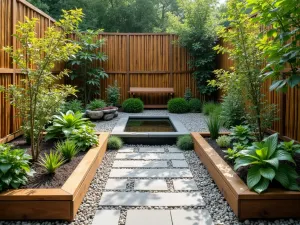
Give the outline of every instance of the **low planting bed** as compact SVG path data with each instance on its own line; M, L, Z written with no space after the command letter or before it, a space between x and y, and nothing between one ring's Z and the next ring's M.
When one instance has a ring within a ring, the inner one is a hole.
M205 137L209 137L209 133L197 133L193 132L192 135L194 142L194 150L204 164L212 178L238 218L242 220L254 218L269 218L267 219L276 218L300 218L300 192L287 190L280 188L270 187L266 192L259 194L249 190L248 186L244 182L231 167L216 151L205 139Z
M26 188L6 191L0 194L0 206L2 210L0 212L0 220L66 220L71 221L74 219L78 209L100 164L106 151L109 133L99 133L99 145L87 151L85 155L79 155L75 161L76 165L74 170L71 174L65 173L64 175L68 176L62 186L54 182L50 185L44 184L39 188ZM81 162L76 163L76 160ZM56 188L51 188L52 186Z

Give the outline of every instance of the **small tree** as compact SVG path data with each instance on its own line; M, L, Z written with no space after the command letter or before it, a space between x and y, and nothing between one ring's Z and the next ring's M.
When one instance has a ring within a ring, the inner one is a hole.
M82 84L79 88L79 90L85 106L86 106L91 99L96 96L100 97L100 80L108 77L108 76L100 65L100 62L104 61L108 58L104 53L100 51L100 47L105 43L105 39L98 38L98 36L103 30L92 31L94 30L88 30L85 32L76 32L76 38L73 42L81 47L81 50L77 52L73 58L69 62L69 68L74 71L70 76L72 80L77 78Z
M255 132L259 141L263 140L265 129L270 127L274 120L275 110L276 110L275 106L267 103L264 99L264 97L261 92L263 82L263 78L260 71L263 64L263 58L262 51L257 47L259 31L259 24L253 22L247 12L245 1L235 0L229 0L227 3L228 9L225 15L225 19L230 22L230 30L222 26L218 32L219 37L223 38L225 44L228 44L224 46L219 45L215 47L215 50L222 53L228 53L230 58L234 63L234 74L224 74L227 76L232 76L239 81L239 85L243 85L237 88L245 91L246 98L245 100L248 104L248 112L247 119L252 128ZM228 85L228 79L226 82L219 73L219 82Z
M21 81L21 85L12 85L6 90L13 106L15 106L22 120L22 129L25 134L29 134L31 141L31 152L34 162L38 159L40 151L40 146L42 139L42 133L46 125L68 95L75 94L75 89L68 85L61 85L57 83L62 77L68 74L68 70L63 70L57 76L51 73L56 63L68 60L70 56L75 54L80 47L76 44L72 43L66 38L68 34L72 33L78 26L83 14L81 10L77 9L78 10L64 11L62 19L56 22L54 26L48 27L45 32L44 37L39 38L35 32L35 28L38 21L36 18L31 19L27 18L24 23L19 22L16 28L15 38L20 42L20 48L15 51L10 47L6 47L5 51L9 53L17 65L25 76Z

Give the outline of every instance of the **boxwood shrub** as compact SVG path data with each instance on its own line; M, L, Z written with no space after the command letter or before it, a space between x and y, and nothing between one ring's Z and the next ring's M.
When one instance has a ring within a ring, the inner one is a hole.
M189 103L183 98L174 98L168 101L168 111L172 113L185 113L189 112L190 108L189 107Z
M111 150L117 150L121 148L122 148L123 144L123 143L122 139L116 136L110 136L108 140L107 148Z
M144 104L142 100L138 98L131 98L127 99L123 102L122 107L125 112L132 113L137 113L142 112L144 108Z
M201 99L193 98L189 101L189 107L191 112L196 112L194 113L198 112L198 113L202 111L202 102L199 100Z
M185 135L180 137L177 139L177 144L176 144L179 149L184 150L189 150L193 149L194 146L192 137L189 135Z

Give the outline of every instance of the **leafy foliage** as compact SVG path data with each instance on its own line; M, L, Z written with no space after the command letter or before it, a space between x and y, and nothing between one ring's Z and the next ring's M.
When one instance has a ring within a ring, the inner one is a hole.
M54 174L56 170L57 169L62 165L66 162L65 161L62 155L59 151L50 151L49 155L48 153L44 154L44 156L40 158L39 163L39 165L46 169L46 170L48 173L49 174Z
M203 110L204 115L209 115L220 109L217 108L221 106L220 105L216 103L212 102L205 102L203 105L202 112Z
M58 142L55 147L56 151L60 152L66 161L71 161L74 156L76 156L79 151L79 150L75 142L71 140L67 140L63 142Z
M187 101L190 101L192 98L193 97L192 94L191 88L186 88L185 91L184 95L184 99Z
M292 141L286 142L282 142L278 145L278 149L287 151L288 152L293 156L296 154L300 154L300 145L298 144L294 144L294 143L293 139Z
M116 136L110 136L108 140L107 148L113 150L117 150L121 148L122 148L123 144L123 143L122 139Z
M184 150L190 150L194 148L193 140L191 136L189 135L183 135L185 136L178 137L177 142L176 144L179 149Z
M218 114L214 113L211 113L208 119L206 119L206 123L209 130L211 139L217 139L219 136L219 132L222 125L223 124Z
M78 112L82 112L83 110L82 102L79 100L75 99L64 103L61 108L61 112L63 113L67 113L69 111Z
M196 98L191 98L193 99L190 99L189 103L188 101L190 111L196 113L196 112L199 113L202 111L202 104L201 100Z
M293 164L295 163L290 153L286 151L277 149L278 134L273 134L265 139L261 142L257 142L252 145L245 150L239 151L239 157L235 161L235 171L241 167L249 166L247 177L247 184L250 189L260 193L266 190L271 182L275 179L277 181L284 187L291 190L300 190L296 180L298 177L294 167L286 163L282 163L283 161L287 161Z
M74 141L80 150L86 150L90 147L98 144L98 138L96 134L95 135L95 131L91 126L87 125L84 125L78 129L74 129L71 134L70 136L70 140Z
M18 67L25 76L21 81L21 85L12 85L6 90L10 99L11 104L16 107L22 120L22 130L26 133L30 133L31 147L31 154L34 161L37 161L40 151L40 145L42 138L41 134L52 115L56 113L64 99L69 95L75 94L75 89L68 85L61 85L58 81L68 74L68 70L62 70L59 74L54 76L51 71L54 69L55 63L66 61L79 50L79 46L68 41L67 36L77 29L83 15L81 10L73 10L69 11L63 11L63 15L62 19L56 22L54 26L47 27L44 37L37 37L36 30L36 25L39 19L33 18L34 19L25 18L25 22L20 22L16 27L16 32L15 37L20 46L16 51L11 47L4 48L10 55Z
M84 126L89 126L93 127L94 126L87 118L83 118L83 113L78 112L74 113L73 111L69 111L65 114L61 112L60 111L60 115L54 115L53 118L53 122L52 126L51 126L46 129L47 133L45 138L47 140L55 138L68 138L75 129L79 129L83 127Z
M109 85L108 86L106 89L107 97L107 101L109 105L113 106L117 106L118 102L119 104L120 98L120 86L119 88L116 80L115 81L113 86Z
M142 100L138 98L129 98L127 99L123 102L122 107L125 112L132 113L137 113L142 112L144 108L144 104Z
M232 127L230 136L232 137L233 141L239 143L244 146L250 145L254 140L254 137L249 127L250 126L244 125L237 125L239 126Z
M233 161L239 157L239 150L238 152L237 148L233 147L235 148L228 148L227 150L223 150L223 151L226 155L225 156L226 159Z
M298 86L300 82L300 76L299 71L300 63L299 59L300 53L299 40L300 42L300 33L299 2L296 0L248 0L248 6L253 9L252 13L257 13L257 17L252 19L261 24L266 28L261 32L262 37L258 45L263 51L268 63L263 71L265 78L273 77L274 81L270 87L270 90L280 90L287 91L288 86L293 87ZM288 65L291 73L282 77L280 72Z
M190 108L189 107L189 103L183 98L174 98L168 101L168 111L172 113L185 113L189 112Z
M102 100L98 99L96 99L92 101L87 105L87 108L90 110L94 110L101 109L105 107L106 107L106 103Z
M207 85L207 81L212 79L215 66L215 53L212 49L216 43L217 38L215 29L216 25L215 11L216 3L214 0L178 0L178 3L180 12L177 16L168 12L168 18L169 24L167 31L178 35L179 39L178 43L183 47L185 47L191 56L191 60L189 62L190 68L194 70L193 74L196 81L198 90L201 94L212 95L218 89L215 87Z
M216 140L217 144L222 148L225 147L229 147L231 143L231 137L226 135L221 135L223 136L219 136Z
M82 84L79 88L81 97L83 101L85 106L95 96L100 96L100 80L108 77L104 70L100 66L94 67L91 65L107 60L107 56L102 52L100 50L101 46L105 43L105 39L98 38L98 36L103 30L92 31L94 30L88 30L84 32L76 32L76 40L73 40L74 44L75 44L81 48L68 63L69 68L73 71L72 75L70 76L72 80L77 78Z
M30 161L32 158L30 155L26 154L25 150L19 149L13 149L8 145L0 144L0 191L4 191L10 188L18 189L20 185L25 185L28 181L26 176L32 176L34 172L30 167Z

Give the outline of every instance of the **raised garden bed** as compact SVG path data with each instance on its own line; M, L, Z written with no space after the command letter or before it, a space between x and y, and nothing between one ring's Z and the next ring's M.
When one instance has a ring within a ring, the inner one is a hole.
M0 212L0 220L66 220L71 221L74 219L80 205L99 166L106 151L109 133L100 133L99 138L99 145L96 147L89 150L85 155L76 168L66 181L61 188L39 189L20 189L7 191L0 194L0 208L2 209Z
M193 132L192 136L194 140L194 150L206 167L212 178L238 218L241 220L256 218L264 219L287 218L300 218L300 192L290 191L279 188L270 188L264 193L260 194L250 191L248 187L236 173L219 155L214 149L204 138L210 135L207 133L197 133Z

